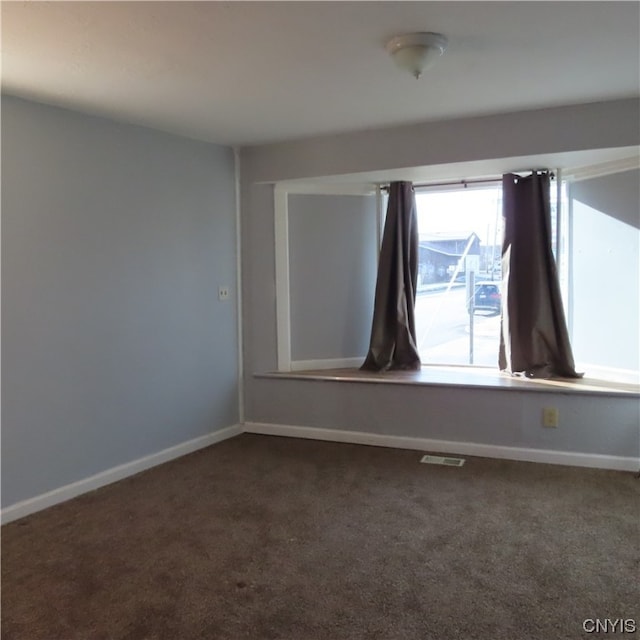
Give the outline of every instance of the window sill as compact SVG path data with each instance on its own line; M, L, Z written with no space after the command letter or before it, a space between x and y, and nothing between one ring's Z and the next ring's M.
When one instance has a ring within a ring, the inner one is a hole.
M356 368L322 369L288 372L273 372L254 375L264 378L329 381L351 383L392 384L423 386L439 386L512 390L536 392L619 396L630 397L640 397L640 385L616 382L586 377L578 379L535 379L514 377L491 368L455 366L437 366L431 365L422 367L421 371L389 371L380 373L361 371Z

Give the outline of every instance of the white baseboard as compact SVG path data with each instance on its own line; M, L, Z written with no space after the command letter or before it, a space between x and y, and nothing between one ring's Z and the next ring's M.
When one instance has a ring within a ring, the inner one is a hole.
M2 509L0 515L1 523L5 524L54 505L153 467L243 433L240 425L234 425L229 427L222 429L118 466L81 480L61 487L35 497L14 504Z
M351 431L262 423L248 422L243 425L243 431L249 433L300 438L414 450L438 453L444 453L532 462L637 472L640 467L640 458L526 448L410 437L394 436Z
M637 472L640 466L640 458L501 446L484 444L376 434L352 431L262 423L248 422L243 425L234 425L107 470L100 473L4 508L0 513L1 524L5 524L158 465L246 432L251 433L405 449L439 453L445 453L543 463Z

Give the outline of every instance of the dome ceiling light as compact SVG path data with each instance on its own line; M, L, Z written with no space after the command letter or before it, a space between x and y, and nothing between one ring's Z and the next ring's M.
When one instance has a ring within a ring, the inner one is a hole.
M396 36L387 43L386 50L392 57L397 66L411 73L416 79L420 78L423 71L433 65L436 61L445 51L448 41L444 35L430 32L419 32Z

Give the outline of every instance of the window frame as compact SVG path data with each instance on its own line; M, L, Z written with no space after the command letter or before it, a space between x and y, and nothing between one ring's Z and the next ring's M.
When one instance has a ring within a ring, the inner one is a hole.
M290 372L320 369L349 368L360 366L366 354L351 358L328 358L309 360L296 360L292 359L291 336L290 271L289 236L289 212L288 199L290 195L376 196L377 235L378 249L381 243L384 218L380 193L380 185L369 183L324 184L301 182L291 182L274 184L275 284L276 300L277 372Z
M274 206L276 317L277 341L277 371L282 373L324 369L350 368L359 366L365 354L357 358L323 359L308 361L293 361L291 351L291 339L288 208L288 196L295 194L334 195L375 195L376 199L378 253L380 248L384 224L384 183L363 182L359 183L322 182L319 177L317 181L288 181L273 184ZM573 298L571 266L572 262L573 242L570 233L562 234L570 223L572 214L570 198L563 199L562 192L565 182L569 192L571 182L595 178L622 172L640 169L640 158L633 157L571 170L553 169L556 177L557 199L557 220L555 232L554 253L561 281L561 287L569 333L573 335ZM416 188L439 188L439 185L462 186L472 184L473 180L460 179L444 183L435 182L424 185L416 184ZM450 365L428 363L422 367L436 367L482 368L475 365ZM559 256L564 254L565 261L559 260ZM492 178L496 184L500 179Z

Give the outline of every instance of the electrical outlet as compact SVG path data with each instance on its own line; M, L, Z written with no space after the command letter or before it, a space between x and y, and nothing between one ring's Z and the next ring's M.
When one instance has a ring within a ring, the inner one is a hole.
M544 427L551 428L557 428L559 423L559 413L557 407L544 407L542 414L542 422Z
M226 286L220 286L218 292L218 299L220 300L224 300L228 299L229 295L229 288Z

